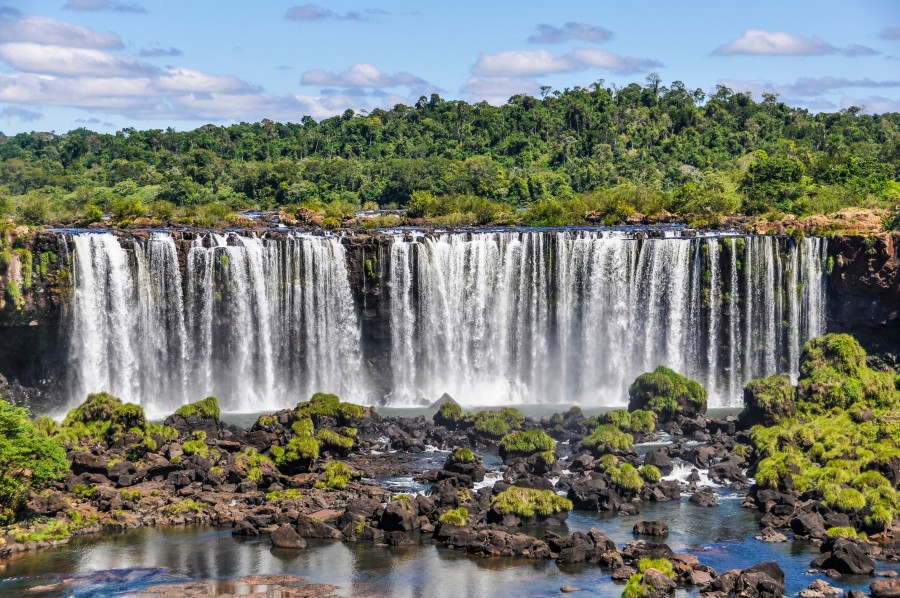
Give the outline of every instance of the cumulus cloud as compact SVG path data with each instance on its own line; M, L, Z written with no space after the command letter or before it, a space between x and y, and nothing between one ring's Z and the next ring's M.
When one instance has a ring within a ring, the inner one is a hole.
M357 88L381 88L401 86L417 86L428 85L425 80L410 73L402 72L392 75L384 73L374 66L369 64L361 63L353 66L341 73L336 73L319 70L311 70L304 73L301 79L301 85L314 85L328 87Z
M167 48L155 46L141 49L138 54L141 57L149 58L162 57L171 57L180 56L183 54L182 50L171 46Z
M530 36L527 41L536 44L548 44L561 43L575 40L599 43L610 40L613 36L612 32L600 26L574 22L567 22L561 28L547 24L539 24L534 35Z
M147 12L145 8L133 2L124 2L116 0L68 0L63 8L68 10L83 11L110 11L126 13L142 13Z
M712 54L721 56L740 55L814 56L839 53L849 56L869 56L881 53L866 46L856 44L843 48L838 48L815 36L808 38L784 32L775 32L753 29L746 29L741 36L732 41L717 48Z
M502 52L498 54L481 54L472 70L474 75L481 77L497 77L516 78L569 72L594 68L611 70L623 73L632 73L661 66L659 62L654 60L625 57L609 52L587 48L578 48L568 54L560 55L543 50Z
M18 120L22 122L33 122L40 119L43 115L40 112L15 106L9 106L0 110L0 117L4 117L8 120Z
M112 54L98 50L26 43L0 43L0 59L16 69L25 72L64 76L111 76L109 77L142 75L152 72L155 68L132 57Z
M288 20L306 22L329 20L363 21L368 20L374 17L389 14L385 11L380 9L370 8L339 13L325 7L314 4L307 4L300 6L296 6L288 8L285 14L284 18Z
M475 98L497 105L505 103L510 97L520 94L536 95L540 90L541 84L534 80L517 78L471 77L462 88L463 92Z
M880 34L880 38L889 41L900 40L900 27L886 27Z
M900 79L888 80L873 80L869 78L855 79L836 77L821 77L817 78L801 77L793 83L779 84L770 81L756 80L749 81L733 80L723 80L719 83L737 91L750 92L758 96L764 93L776 93L786 98L803 99L803 103L809 103L805 98L809 98L838 90L857 88L879 89L900 88Z
M122 39L116 34L111 32L98 32L92 29L46 17L31 15L22 15L16 12L0 12L0 43L19 42L54 45L75 48L100 49L117 49L123 47Z

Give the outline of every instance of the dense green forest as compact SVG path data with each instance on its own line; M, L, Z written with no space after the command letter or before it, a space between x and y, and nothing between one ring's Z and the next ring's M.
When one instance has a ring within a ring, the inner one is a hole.
M63 134L33 132L0 137L0 212L29 224L97 221L107 212L118 223L142 217L207 224L229 221L236 210L308 207L335 224L359 208L407 208L411 217L427 217L445 224L504 222L563 224L583 221L587 213L607 223L622 221L635 213L650 215L666 211L713 223L723 214L828 213L849 206L892 209L900 200L900 113L869 115L856 108L817 114L791 107L769 94L760 103L720 85L711 96L676 81L667 87L654 75L646 83L611 89L601 84L558 92L545 88L541 97L514 96L502 107L422 97L415 105L346 113L318 122L306 116L297 123L260 122L223 126L207 125L192 131L125 129L110 135L79 129Z

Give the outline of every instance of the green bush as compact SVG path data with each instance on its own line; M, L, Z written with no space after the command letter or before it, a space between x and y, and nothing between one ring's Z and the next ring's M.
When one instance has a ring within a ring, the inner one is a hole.
M460 508L449 510L441 515L439 516L439 522L443 524L458 527L464 527L468 522L468 518L469 514L467 509L464 507L458 507Z
M335 417L340 424L344 425L369 416L372 410L355 404L341 402L337 395L325 393L315 393L308 401L297 403L294 413L296 419L313 418L317 416Z
M454 426L463 419L463 412L461 406L455 403L447 402L441 404L438 410L433 417L433 420L436 424L450 427Z
M668 559L662 558L653 559L647 558L640 558L638 565L638 569L640 573L644 573L651 568L659 571L673 580L676 576L673 565Z
M672 419L677 415L691 416L706 412L707 400L707 393L700 384L664 366L659 366L652 372L642 374L629 386L629 411L644 410L651 410L664 420Z
M491 501L492 507L502 514L513 514L523 517L530 517L536 514L543 516L550 516L563 511L570 511L573 507L572 502L550 490L539 490L514 486L494 496Z
M515 454L529 456L539 453L548 452L553 453L557 442L542 430L529 430L527 431L518 431L510 433L504 436L500 442L500 448L501 454Z
M87 400L79 406L69 411L60 430L60 440L67 444L76 444L83 440L95 441L112 441L127 431L134 430L144 433L147 423L141 406L130 404L123 404L121 400L107 393L88 394Z
M625 450L630 448L633 444L633 438L630 434L623 432L613 424L601 424L594 429L591 433L581 441L582 446L589 449L594 449L598 452L604 450L604 447L608 446L613 450Z
M476 457L473 451L467 447L455 447L451 453L450 458L453 463L472 463L475 461Z
M856 539L858 536L856 529L852 527L832 527L825 531L828 538L841 538Z
M198 455L206 459L208 459L210 455L210 446L205 442L207 437L205 431L193 431L192 440L185 441L182 446L184 453L189 456Z
M304 418L294 422L291 426L293 433L298 436L313 436L315 432L313 421L309 418Z
M319 431L316 437L321 447L346 451L353 448L354 443L354 438L341 435L331 430L324 429Z
M40 433L29 418L29 412L0 399L0 523L11 523L24 505L32 489L39 490L64 477L69 469L65 451L60 444Z
M298 436L291 439L284 448L276 446L270 450L275 459L275 464L281 467L285 467L291 469L307 465L319 457L319 443L315 438Z
M501 438L509 432L509 426L502 418L497 415L488 415L483 417L478 418L475 424L475 430L483 434L496 438Z
M211 396L202 400L182 406L176 410L175 414L187 418L193 416L197 416L198 418L219 420L221 415L217 398Z
M249 447L235 455L235 471L243 477L245 477L258 484L262 480L263 474L263 468L269 468L273 467L273 461L268 457L261 454L254 448ZM276 448L281 449L281 447L272 447Z
M638 470L628 463L623 463L609 471L612 483L622 489L634 492L640 490L643 486L643 480Z
M345 463L338 461L334 461L327 463L322 478L314 484L316 488L345 489L347 485L354 477L358 477L359 473L354 469Z
M788 377L780 375L773 375L766 378L755 379L748 382L744 388L744 408L740 415L741 421L748 425L762 424L771 425L785 417L792 417L795 413L795 390Z
M643 479L650 483L654 483L660 481L662 477L660 470L656 466L647 464L640 467L639 472Z

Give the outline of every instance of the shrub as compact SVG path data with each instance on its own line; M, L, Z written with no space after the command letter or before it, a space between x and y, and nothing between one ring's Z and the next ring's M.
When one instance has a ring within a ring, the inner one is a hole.
M179 407L174 414L187 418L193 416L197 416L198 418L219 420L221 414L217 398L210 396L202 400Z
M655 413L651 411L638 409L630 413L623 409L617 409L609 412L601 416L600 420L614 425L623 431L638 433L648 433L654 431L657 417Z
M310 418L315 419L315 416L324 416L336 418L340 424L345 425L353 421L366 417L371 413L369 409L359 405L341 402L337 395L325 393L315 393L308 401L298 403L295 409L294 414L297 419Z
M314 484L316 488L344 489L352 478L360 476L355 469L340 461L333 461L326 464L322 478Z
M319 431L316 437L321 447L335 449L341 451L347 451L353 447L354 443L354 438L341 435L331 430L324 429Z
M309 418L304 418L294 422L291 426L293 433L298 436L313 436L315 432L313 421Z
M210 455L210 450L209 445L205 442L207 437L205 431L193 431L192 440L185 441L182 446L185 455L191 456L196 454L206 459L208 459Z
M442 425L448 427L455 427L463 418L463 412L461 406L455 403L450 402L446 402L441 404L438 410L433 417L433 421L438 425Z
M644 573L651 568L659 571L672 579L676 577L673 565L668 559L662 558L653 559L647 558L641 558L638 563L638 569L640 573Z
M739 416L744 425L749 426L758 424L771 425L783 418L793 416L795 412L795 405L794 400L795 390L787 376L773 375L766 378L754 379L747 383L744 388L744 408Z
M639 472L643 479L650 483L654 483L660 481L662 475L660 471L656 466L647 464L640 467Z
M467 447L455 447L451 453L450 458L453 463L472 463L475 461L476 457L473 451Z
M26 409L13 406L4 400L0 400L0 523L10 523L25 504L31 489L39 490L64 477L69 469L65 451L60 444L40 433L29 418L29 413Z
M286 489L284 490L279 490L270 492L266 494L266 500L272 502L279 502L287 500L294 500L301 499L302 495L300 491L296 489Z
M268 457L261 454L254 448L248 447L236 455L235 460L235 469L238 474L245 476L257 484L262 480L264 467L272 467L274 462ZM272 447L276 449L282 447Z
M652 411L666 421L678 415L691 416L706 412L707 400L707 393L700 384L664 366L659 366L652 372L642 374L629 386L629 411L644 409Z
M600 457L597 461L595 465L595 469L602 471L608 471L618 466L619 460L617 456L612 454L605 454Z
M543 516L550 516L563 511L570 511L573 507L572 502L550 490L539 490L514 486L501 492L492 498L491 504L500 514L513 514L523 517L530 517L536 514Z
M627 463L623 463L609 471L612 483L617 486L623 489L635 492L641 489L643 485L643 481L641 475L635 467Z
M581 441L582 446L599 451L605 450L604 447L609 447L613 450L625 450L631 448L633 441L633 437L629 434L621 431L614 424L601 424L594 429L591 433Z
M147 424L146 432L148 435L157 436L164 442L173 442L179 437L179 433L177 429L170 426L155 423Z
M530 430L526 431L518 431L505 435L500 442L500 451L502 455L508 454L531 455L546 452L551 452L555 449L556 441L554 440L542 430Z
M292 469L310 462L319 457L319 444L316 439L309 437L298 437L291 438L286 447L272 447L271 451L275 459L275 464L281 467Z
M832 527L825 531L828 538L843 538L854 539L858 537L856 529L852 527Z
M824 493L824 500L825 504L843 512L851 512L859 510L866 506L866 500L862 493L852 488L847 488L833 489L829 488Z
M469 514L467 509L464 507L458 507L460 508L449 510L442 514L439 518L440 523L457 527L464 527L468 522L468 518Z
M497 415L489 415L478 418L475 425L475 430L490 437L501 438L509 432L509 426L502 418Z

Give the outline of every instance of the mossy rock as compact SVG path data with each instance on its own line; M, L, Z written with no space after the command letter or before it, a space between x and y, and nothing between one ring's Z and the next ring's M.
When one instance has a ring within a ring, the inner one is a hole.
M621 431L615 424L600 424L587 436L581 442L581 446L591 452L596 458L612 452L628 450L633 446L633 438L631 434Z
M739 417L740 422L745 429L756 425L772 426L785 417L792 417L796 411L794 399L795 395L795 389L787 377L780 375L773 375L766 378L755 379L748 382L743 391L744 407Z
M511 515L526 520L521 523L530 522L542 522L552 518L558 521L564 521L573 505L571 501L551 490L542 490L513 486L496 494L491 500L491 508L488 515L489 522L497 522L507 515Z
M79 406L69 411L59 432L62 440L68 444L78 444L81 440L96 441L113 441L130 430L138 430L143 434L147 425L144 411L139 405L122 403L120 399L108 393L94 393L88 395L87 400Z
M670 421L679 415L690 418L705 413L707 409L707 394L705 389L698 383L664 366L659 366L654 371L642 374L629 386L629 412L640 410L648 410L657 414L659 421Z
M499 451L502 459L517 457L528 457L537 454L549 454L551 463L555 460L554 451L557 442L542 430L514 431L504 436L499 445Z
M455 429L463 419L463 410L457 403L448 401L441 404L432 418L435 424L446 427L450 429Z
M360 478L362 474L342 461L332 461L327 464L322 475L315 485L316 488L325 489L345 489L347 485L351 480Z
M210 396L202 400L182 406L176 410L175 414L187 419L194 417L202 419L212 419L219 422L221 414L217 398Z
M350 403L342 402L337 395L326 393L316 393L308 400L297 404L294 410L295 419L311 418L318 427L324 422L323 418L334 418L339 425L349 425L362 419L375 416L372 408Z
M825 367L829 367L842 376L859 377L860 370L866 366L866 352L851 335L830 333L821 337L813 339L807 342L801 355L799 367L800 378L806 378L812 376L815 372Z

